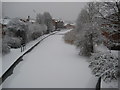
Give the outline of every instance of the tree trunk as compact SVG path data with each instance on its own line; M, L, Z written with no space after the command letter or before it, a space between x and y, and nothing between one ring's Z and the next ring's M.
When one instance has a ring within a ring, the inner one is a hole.
M94 35L90 34L90 52L93 53L94 53L94 49L93 42L93 36Z

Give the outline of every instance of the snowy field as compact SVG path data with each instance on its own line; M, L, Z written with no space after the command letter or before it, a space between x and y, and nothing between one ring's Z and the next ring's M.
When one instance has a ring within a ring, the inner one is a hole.
M47 38L43 41L30 52L23 57L23 61L18 64L15 68L12 75L5 80L3 84L2 83L3 88L95 88L96 84L98 79L91 74L91 70L88 67L89 64L86 59L78 55L78 51L76 50L75 46L67 44L64 42L63 35L66 31L60 31L60 32Z

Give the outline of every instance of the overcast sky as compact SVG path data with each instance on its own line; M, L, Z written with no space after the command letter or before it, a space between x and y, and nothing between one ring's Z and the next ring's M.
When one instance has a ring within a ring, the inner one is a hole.
M33 18L35 18L37 12L38 13L40 13L42 14L44 12L50 12L50 14L51 14L53 18L61 18L61 19L69 21L69 20L71 21L75 21L82 8L84 7L86 3L84 2L3 2L2 4L3 12L2 10L3 16L3 17L5 16L9 16L11 18L18 17L27 18L28 14L29 15ZM33 10L37 11L36 12L35 14L35 12Z

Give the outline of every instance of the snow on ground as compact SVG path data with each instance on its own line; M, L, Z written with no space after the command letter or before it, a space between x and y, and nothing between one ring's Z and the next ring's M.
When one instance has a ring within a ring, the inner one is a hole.
M69 30L63 29L58 33L56 34L59 35L63 35L68 32L72 30L73 29L67 29Z
M101 83L101 88L118 88L118 81L113 81L109 83L107 83L102 80Z
M49 35L50 34L45 34L47 35L42 36L39 38L26 44L26 48L24 52L21 53L21 49L20 48L16 49L11 49L11 52L3 56L1 60L2 64L1 62L0 65L2 65L2 72L0 72L0 76L1 78L2 74L4 74L16 60L21 56L28 50L33 46L39 41L45 37Z
M103 52L110 52L116 56L118 57L118 55L119 51L115 50L110 50L105 46L102 44L100 45L95 47L96 52L100 52L98 51Z
M51 36L47 38L43 41L29 53L23 57L23 61L18 64L15 68L12 75L6 79L2 86L4 87L2 88L95 88L98 78L94 77L95 76L91 74L91 70L88 67L89 64L88 63L85 58L82 57L78 55L78 53L75 47L75 46L70 45L65 43L62 37L64 36L59 34L63 33L65 31L61 31L61 32Z

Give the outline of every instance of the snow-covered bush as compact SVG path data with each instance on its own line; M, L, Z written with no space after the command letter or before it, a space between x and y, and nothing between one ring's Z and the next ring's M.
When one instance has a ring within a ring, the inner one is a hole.
M93 49L94 51L93 44L93 33L86 31L88 32L84 31L86 32L82 32L82 33L77 35L77 40L76 38L75 44L79 49L80 47L80 51L79 55L88 56L86 57L92 56L90 55L94 52Z
M7 28L4 28L5 33L7 36L14 37L21 37L17 35L16 36L17 31L20 31L18 30L27 32L28 29L27 24L28 23L26 23L20 19L18 18L14 18L12 19L11 19L7 26Z
M32 40L34 40L41 36L42 34L42 32L36 32L38 31L34 32L33 32L31 36Z
M8 27L13 29L17 31L19 29L25 29L26 23L20 20L20 18L15 18L11 19L12 20L8 23Z
M120 42L116 42L118 43L108 40L110 41L107 41L106 47L107 46L109 50L120 50Z
M64 35L64 38L65 42L72 44L74 44L74 42L76 38L76 34L75 30L72 30L70 31Z
M30 24L28 25L27 38L30 40L28 41L33 40L39 37L44 34L47 30L47 29L46 25L42 24L34 23L35 24Z
M12 37L16 35L14 34L18 31L16 30L12 27L7 27L3 28L4 33L5 31L5 37L6 35Z
M106 82L111 82L113 80L117 80L119 75L118 68L118 57L117 57L111 53L110 52L106 52L102 53L104 52L98 52L100 53L96 53L91 56L90 63L89 67L92 69L92 73L96 76L100 77Z
M21 39L17 37L12 37L6 36L3 38L3 42L7 43L8 46L12 48L20 48L21 44Z
M9 39L8 44L11 48L20 48L21 44L21 39L16 37L10 37L10 41Z
M10 52L10 48L6 42L2 42L2 55L4 55Z

